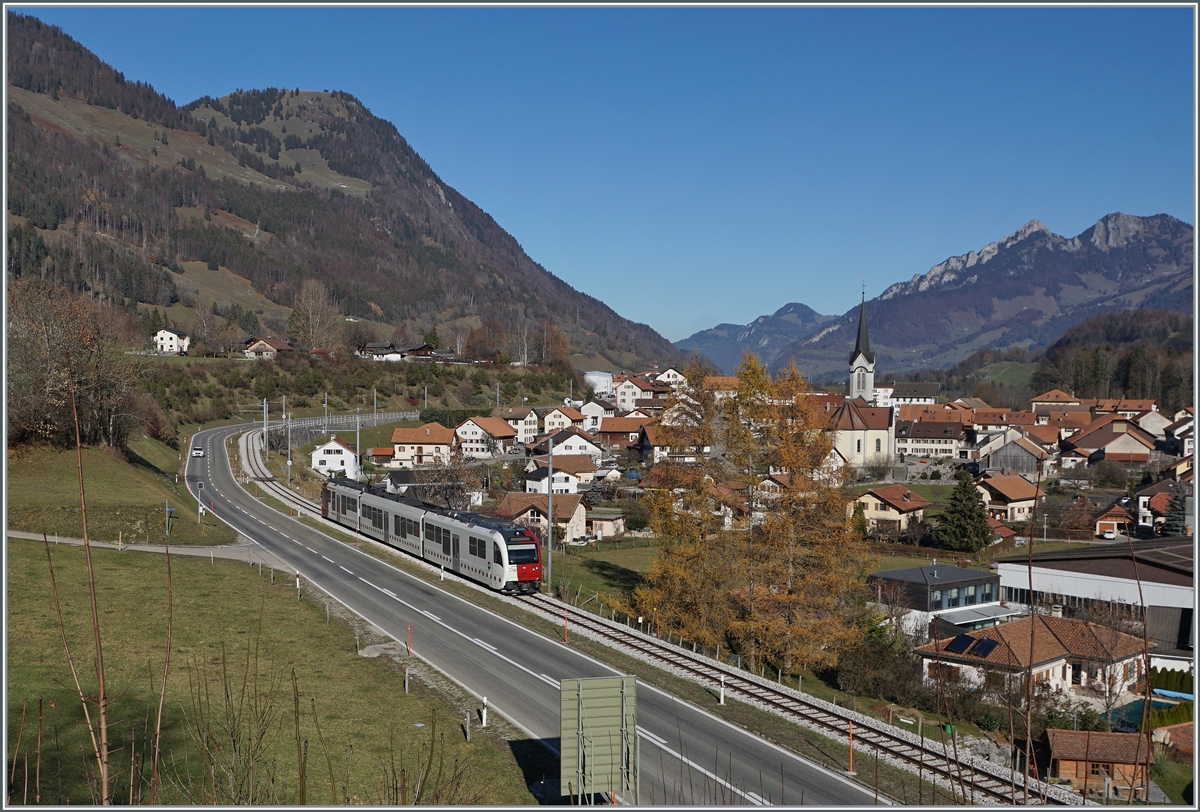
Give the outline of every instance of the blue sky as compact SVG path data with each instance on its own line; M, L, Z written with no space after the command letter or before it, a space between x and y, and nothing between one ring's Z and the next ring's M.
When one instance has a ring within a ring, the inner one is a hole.
M103 60L183 104L200 96L270 86L349 91L399 130L441 178L486 210L548 271L674 340L722 322L745 323L795 300L837 315L856 305L862 278L869 298L949 257L977 249L1038 218L1056 233L1074 237L1107 213L1167 214L1195 224L1195 21L1189 8L539 8L11 7L60 26Z

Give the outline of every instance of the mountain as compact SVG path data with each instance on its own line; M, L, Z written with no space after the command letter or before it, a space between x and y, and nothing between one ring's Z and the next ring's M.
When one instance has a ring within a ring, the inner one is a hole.
M1113 212L1073 239L1053 234L1040 221L1031 221L1014 233L977 251L952 257L905 282L894 284L866 305L871 347L876 354L877 380L919 368L948 368L982 347L1039 349L1047 346L1073 326L1097 314L1135 309L1160 309L1191 314L1193 307L1193 227L1166 214L1142 217ZM777 352L770 367L776 369L792 359L815 381L839 380L846 375L848 356L854 345L858 316L857 306L823 328Z
M835 317L818 314L808 306L800 303L789 303L771 315L764 315L747 325L722 324L710 329L698 332L675 343L676 348L688 353L696 352L706 357L725 373L732 374L741 362L744 352L752 352L769 365L780 351L792 344L809 336Z
M143 82L127 79L62 32L31 17L8 13L8 207L10 234L9 278L39 276L122 303L128 308L165 307L170 317L186 324L191 316L179 304L226 305L245 289L286 310L306 278L326 284L344 314L370 320L415 341L435 326L446 344L476 328L482 348L517 356L550 343L548 323L565 332L577 364L622 367L678 361L683 354L650 327L623 318L602 302L571 287L530 258L515 238L465 196L444 182L390 123L376 117L350 93L268 88L202 98L181 107ZM190 261L223 272L224 288L189 278ZM266 332L286 330L277 316L265 321Z

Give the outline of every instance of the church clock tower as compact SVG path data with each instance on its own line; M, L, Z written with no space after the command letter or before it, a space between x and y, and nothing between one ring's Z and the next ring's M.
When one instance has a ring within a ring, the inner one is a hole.
M875 356L869 346L865 305L865 290L860 308L856 345L850 357L850 372L846 396L847 400L859 397L872 404L874 398L874 382Z

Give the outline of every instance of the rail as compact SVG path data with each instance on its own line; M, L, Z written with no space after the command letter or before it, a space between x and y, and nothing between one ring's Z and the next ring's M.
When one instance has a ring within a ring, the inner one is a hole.
M782 685L640 631L614 619L605 619L543 594L508 599L557 623L567 622L572 633L580 633L678 675L715 689L844 743L851 743L854 749L869 755L877 753L892 763L949 789L958 803L991 804L1024 804L1026 777L1023 772L957 753L957 742L918 735ZM291 505L319 515L321 506L284 488L260 461L261 431L249 433L246 458L249 472L267 490ZM1081 796L1029 776L1029 799L1032 804L1075 805L1084 803Z

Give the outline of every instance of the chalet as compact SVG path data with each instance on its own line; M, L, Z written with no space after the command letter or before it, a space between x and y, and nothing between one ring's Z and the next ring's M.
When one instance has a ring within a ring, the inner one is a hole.
M274 360L280 353L291 352L292 348L285 343L274 338L252 339L247 345L244 352L247 358L263 360Z
M309 350L309 357L315 360L327 360L335 357L335 350L331 348L313 348Z
M335 436L331 436L330 440L323 444L317 446L311 453L311 462L310 467L315 471L326 476L344 476L356 480L361 477L361 469L355 447L339 439Z
M1105 533L1110 531L1115 535L1127 535L1132 533L1135 520L1121 503L1114 503L1097 514L1094 519L1095 537L1103 537Z
M547 434L571 427L583 428L585 421L583 413L576 409L568 406L561 406L550 409L541 417L542 427L542 432Z
M614 404L604 401L593 399L584 404L579 410L584 417L583 429L591 433L598 432L603 419L616 416L616 408Z
M598 430L595 434L596 441L606 450L615 451L623 450L638 441L642 427L654 421L650 418L605 417L601 423Z
M455 431L436 422L432 422L417 428L394 428L391 441L394 448L393 467L402 468L410 468L418 466L444 465L450 462L458 440Z
M687 383L686 379L680 371L673 367L669 368L655 375L653 379L657 383L664 384L673 389L683 384Z
M395 348L405 362L420 361L430 361L436 359L436 350L430 345L426 343L404 347Z
M1081 620L1037 614L942 639L914 649L922 661L922 673L929 683L939 678L972 688L993 690L1011 696L1027 673L1032 673L1033 679L1053 692L1068 693L1074 684L1111 698L1121 695L1135 686L1143 673L1142 659L1143 643L1142 638Z
M549 495L511 492L506 494L497 511L498 516L538 530L544 538L547 528ZM555 531L553 539L561 544L586 537L586 503L583 496L578 494L556 495L553 501Z
M164 328L155 333L152 338L156 351L161 354L185 355L190 345L190 337L182 331L170 328Z
M389 467L394 456L394 449L390 446L385 447L373 447L368 449L365 456L367 461L378 466Z
M585 454L598 461L603 454L603 449L597 443L595 437L575 427L570 427L559 431L551 435L538 437L526 447L530 455L547 454L551 451L551 441L556 455L560 453L566 455Z
M488 416L504 420L516 433L516 444L526 445L537 436L539 428L539 419L533 409L522 407L496 407Z
M473 417L463 421L455 430L460 450L464 456L476 459L489 459L511 453L516 445L517 432L505 421L496 417Z
M923 521L923 512L932 502L902 485L896 485L870 489L856 500L856 504L861 504L868 524L868 531L874 535L895 538L901 536L912 525Z
M1016 475L983 476L975 482L989 516L1007 523L1022 521L1028 521L1032 513L1038 493L1037 487L1026 479Z
M1145 785L1145 769L1154 763L1151 745L1145 734L1051 729L1046 731L1051 756L1050 777L1069 782L1073 789L1086 796L1101 796L1107 804L1108 794L1119 799L1141 798Z

